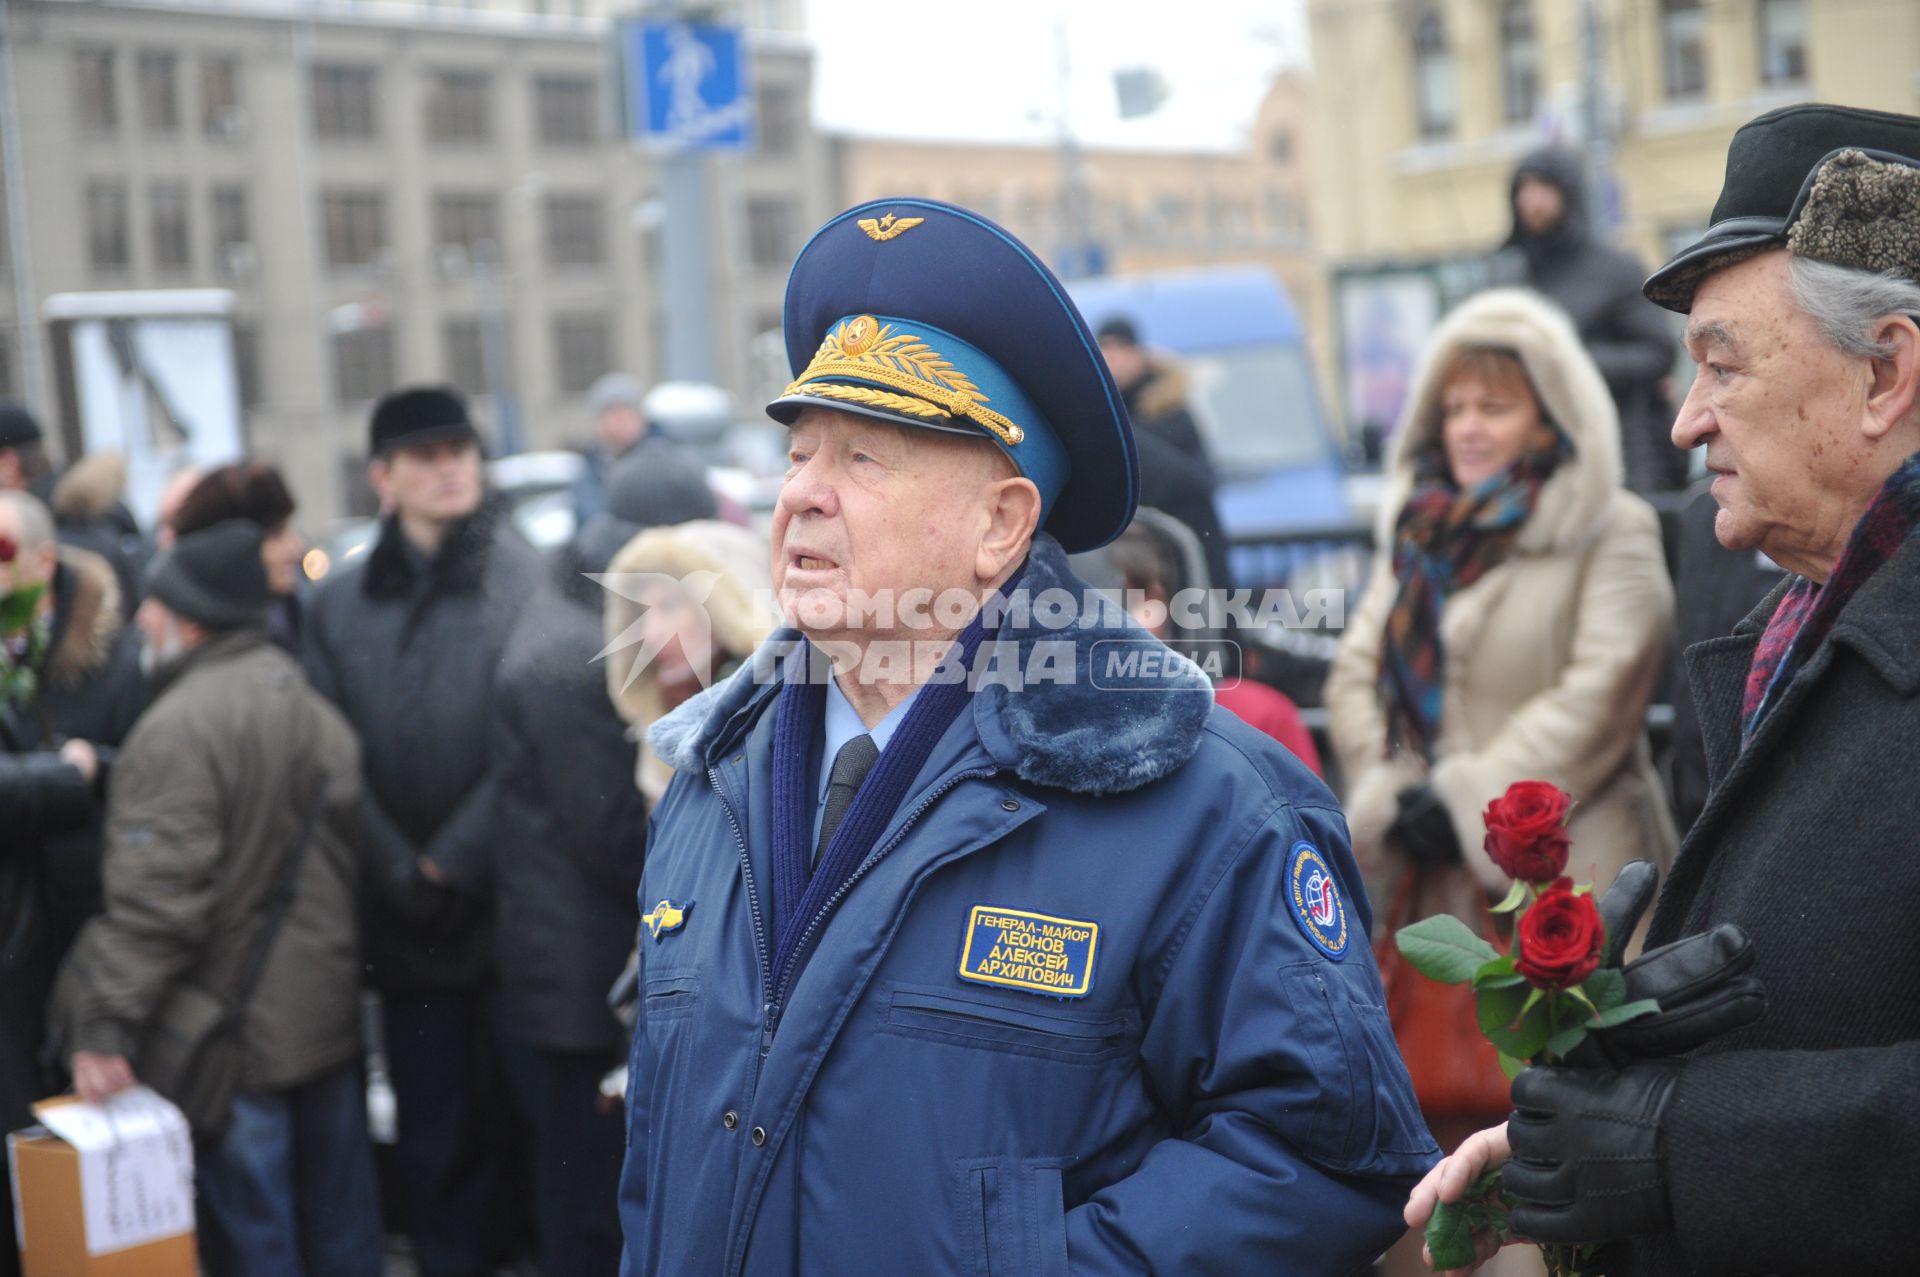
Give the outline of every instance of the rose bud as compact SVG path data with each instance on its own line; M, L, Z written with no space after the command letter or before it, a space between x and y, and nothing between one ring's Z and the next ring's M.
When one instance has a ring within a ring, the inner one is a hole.
M1520 781L1510 786L1505 795L1488 804L1482 816L1488 831L1483 846L1491 861L1511 878L1530 883L1543 883L1555 879L1566 869L1570 840L1563 823L1572 804L1571 796L1550 783L1539 781Z
M1570 879L1560 878L1550 885L1521 916L1517 925L1519 948L1514 967L1532 986L1556 992L1580 984L1600 966L1605 942L1605 925L1590 894L1574 895Z

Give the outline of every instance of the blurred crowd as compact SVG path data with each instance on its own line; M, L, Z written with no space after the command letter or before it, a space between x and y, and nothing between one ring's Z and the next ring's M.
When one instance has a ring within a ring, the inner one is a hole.
M146 1080L175 1095L200 1136L201 1243L209 1272L379 1273L383 1230L406 1235L424 1277L489 1273L522 1254L554 1276L615 1272L625 1030L614 990L642 931L637 891L651 809L671 774L644 742L647 725L743 660L766 633L753 597L769 588L765 537L724 516L701 462L648 426L634 379L614 373L592 395L596 438L575 493L576 533L545 556L521 539L486 486L481 432L458 394L432 386L392 393L370 414L368 476L383 515L372 547L312 587L302 572L297 497L274 466L250 459L175 477L149 530L128 514L118 458L89 455L56 476L32 416L0 407L0 592L31 597L8 658L32 677L0 702L0 1119L26 1126L31 1102L69 1084L89 1098ZM1588 227L1577 162L1549 151L1513 173L1514 224L1491 289L1467 301L1431 336L1389 453L1368 584L1353 599L1325 688L1326 731L1318 745L1293 701L1251 676L1222 681L1219 702L1291 748L1340 792L1379 913L1392 926L1444 908L1483 926L1489 888L1462 853L1487 802L1520 777L1549 776L1573 793L1580 876L1603 884L1630 858L1666 859L1704 797L1705 777L1683 708L1658 767L1645 729L1650 704L1687 702L1671 671L1676 642L1724 632L1779 578L1772 566L1713 543L1710 502L1685 498L1686 456L1670 446L1672 336L1638 288L1645 271ZM1185 588L1238 585L1212 499L1213 476L1174 361L1143 347L1125 316L1091 316L1139 435L1144 511L1098 565L1153 632L1172 640L1164 602ZM366 1105L369 1040L397 1110L376 1154ZM1467 1109L1429 1115L1444 1144L1494 1115Z

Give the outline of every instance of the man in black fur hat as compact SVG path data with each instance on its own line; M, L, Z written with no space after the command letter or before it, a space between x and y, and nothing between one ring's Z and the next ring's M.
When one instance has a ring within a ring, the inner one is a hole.
M446 388L395 391L377 404L371 419L369 476L387 514L373 551L331 577L315 595L303 641L304 661L316 686L340 706L362 737L367 791L368 850L363 931L370 982L383 994L387 1050L398 1107L399 1140L392 1165L403 1230L411 1236L423 1277L457 1277L492 1272L503 1243L501 1115L505 1111L486 999L492 977L490 933L495 789L489 778L490 691L514 620L540 579L536 553L496 519L486 495L479 437L458 394Z

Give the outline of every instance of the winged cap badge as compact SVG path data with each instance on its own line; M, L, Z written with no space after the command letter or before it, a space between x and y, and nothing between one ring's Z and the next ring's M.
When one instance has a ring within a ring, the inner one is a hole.
M920 217L898 218L891 212L880 219L864 218L857 221L858 227L872 239L878 242L884 242L892 239L921 224L925 219Z

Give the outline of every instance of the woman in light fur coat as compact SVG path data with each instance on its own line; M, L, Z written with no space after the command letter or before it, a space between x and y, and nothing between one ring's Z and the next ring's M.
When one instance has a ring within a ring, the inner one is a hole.
M1345 805L1355 851L1385 929L1445 909L1481 929L1486 905L1511 885L1484 852L1483 810L1517 779L1548 780L1573 795L1571 876L1602 891L1633 858L1669 861L1677 841L1643 730L1644 714L1668 648L1674 604L1656 514L1624 488L1617 413L1605 384L1562 311L1531 291L1495 290L1476 295L1445 318L1428 343L1393 447L1370 580L1349 620L1325 690L1331 734L1345 781ZM1482 1123L1476 1116L1427 1114L1444 1147ZM1416 916L1392 917L1417 868L1422 871ZM1421 1271L1417 1236L1408 1245L1408 1271Z
M664 792L673 771L650 749L645 732L656 720L701 689L721 680L765 638L775 622L766 537L730 523L712 519L647 529L631 539L611 560L608 575L649 574L660 579L625 590L608 590L605 606L605 633L609 646L619 645L606 656L608 694L639 746L636 779L650 809ZM640 643L628 632L638 623ZM706 626L697 620L703 610Z

